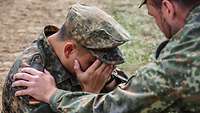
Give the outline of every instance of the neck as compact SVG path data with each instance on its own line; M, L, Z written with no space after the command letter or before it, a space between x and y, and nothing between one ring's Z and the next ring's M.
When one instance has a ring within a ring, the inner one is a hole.
M66 70L73 74L75 72L73 72L71 67L70 66L68 61L65 60L67 59L65 59L63 54L65 41L60 41L58 37L58 34L54 34L50 36L49 35L48 40L49 44L51 45L56 55L59 59L62 64L65 68L66 69L68 69Z
M184 26L186 22L186 19L190 11L190 8L186 8L178 6L176 8L177 13L176 11L176 19L175 20L171 25L173 29L171 29L172 34L174 34L174 35L181 30Z
M57 34L56 33L48 37L48 41L49 43L52 47L57 56L59 57L62 50L62 42L58 40Z

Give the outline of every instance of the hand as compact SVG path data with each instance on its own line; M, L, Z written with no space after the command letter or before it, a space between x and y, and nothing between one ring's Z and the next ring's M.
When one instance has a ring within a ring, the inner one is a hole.
M113 65L110 65L103 63L97 59L88 69L84 72L81 70L80 65L78 61L79 60L75 60L74 65L74 69L77 77L81 84L83 92L84 91L94 93L99 93L104 86L111 74L113 70Z
M12 87L23 86L27 87L27 88L22 90L16 91L15 96L20 96L27 95L31 96L36 99L44 102L49 103L50 98L55 92L57 90L53 76L51 76L49 72L45 70L44 73L32 68L30 68L26 67L28 68L23 68L20 73L15 74L13 78L13 79L17 81L13 82Z
M116 88L117 84L118 85L114 79L113 81L112 81L108 84L106 83L105 87L104 85L104 90L107 92L109 92Z

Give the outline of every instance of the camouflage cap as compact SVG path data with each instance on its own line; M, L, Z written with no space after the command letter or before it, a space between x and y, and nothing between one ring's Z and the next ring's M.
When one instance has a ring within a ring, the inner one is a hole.
M77 4L70 6L70 8L68 14L66 18L66 21L64 25L66 29L68 36L70 36L74 39L82 46L89 50L92 54L104 62L110 64L119 64L124 62L124 60L122 57L121 51L117 48L124 43L128 40L130 36L128 32L116 21L109 15L95 6L89 6Z
M141 8L145 3L146 5L146 0L141 0L140 5L139 3L139 8Z

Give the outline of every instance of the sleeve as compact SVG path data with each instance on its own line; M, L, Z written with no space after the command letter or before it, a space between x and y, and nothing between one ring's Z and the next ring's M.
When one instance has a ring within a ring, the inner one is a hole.
M20 71L21 68L27 65L32 65L33 60L35 64L35 61L37 61L37 63L43 63L39 60L41 60L40 55L38 51L39 50L35 48L37 47L31 46L31 47L27 49L23 52L21 56L18 57L13 65L10 70L7 76L6 77L5 82L3 87L2 102L2 107L4 113L23 113L28 112L32 109L30 108L32 107L27 104L29 101L29 97L27 96L15 97L14 95L16 90L23 88L25 87L22 87L12 88L13 79L13 75Z
M118 68L117 68L115 69L114 69L109 80L107 81L104 87L101 91L101 93L107 93L111 91L117 87L117 85L124 83L126 83L128 81L128 77L127 74Z
M75 92L69 92L61 90L57 90L55 94L51 97L50 102L52 109L58 112L65 113L161 113L175 106L179 108L187 109L186 104L192 106L194 102L198 102L195 98L199 97L200 89L198 86L200 86L200 80L198 76L200 72L197 64L200 64L199 56L194 48L192 50L190 49L195 46L191 45L193 44L183 43L177 46L172 49L173 53L166 53L166 55L163 55L161 59L155 61L149 64L137 71L135 77L131 77L125 85L119 85L116 89L109 93L96 95L96 94L85 93ZM182 102L183 99L187 102ZM195 108L193 106L191 109ZM186 48L185 50L182 48ZM199 103L198 106L195 107L199 107Z
M74 112L81 113L145 113L144 110L149 111L149 110L158 109L164 109L171 104L164 101L161 101L161 92L169 92L166 90L170 90L169 86L165 84L166 81L162 78L160 78L153 75L160 73L161 74L163 73L153 70L146 70L146 72L139 72L142 73L149 74L148 76L144 75L137 75L137 77L131 77L126 85L122 85L118 87L110 93L97 95L84 93L77 93L67 92L62 90L58 90L51 98L51 102L50 102L53 109L58 111L62 113L76 113ZM169 94L166 94L165 97L169 96ZM162 87L163 91L157 89L161 89ZM153 78L148 78L151 76ZM164 106L161 105L166 105Z

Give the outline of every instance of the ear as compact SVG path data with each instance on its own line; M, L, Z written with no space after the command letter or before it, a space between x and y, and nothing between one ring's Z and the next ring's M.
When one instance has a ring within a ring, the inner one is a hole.
M168 0L163 0L162 3L161 11L162 11L164 17L169 19L173 19L175 15L175 8L173 2Z
M70 58L69 57L73 52L76 48L76 46L73 42L69 41L70 42L66 42L64 46L64 54L66 58Z

